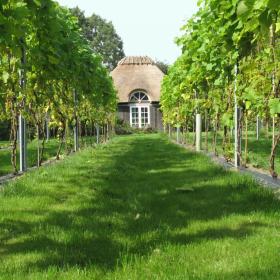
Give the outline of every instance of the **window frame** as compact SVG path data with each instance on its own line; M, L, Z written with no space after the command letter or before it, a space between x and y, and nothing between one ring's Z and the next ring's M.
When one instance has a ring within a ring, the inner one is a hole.
M141 103L135 103L130 105L130 123L131 127L144 128L148 126L150 126L151 122L150 105L145 104ZM148 121L143 127L142 124L142 108L147 108L148 117ZM135 126L133 123L132 112L133 114L133 108L137 108L138 116L138 126Z
M130 95L129 100L130 103L145 103L150 102L150 99L146 92L142 90L137 90L133 91ZM145 96L141 98L135 96L137 95L136 94L142 94ZM135 98L135 100L131 100L134 98ZM144 98L147 98L145 101Z

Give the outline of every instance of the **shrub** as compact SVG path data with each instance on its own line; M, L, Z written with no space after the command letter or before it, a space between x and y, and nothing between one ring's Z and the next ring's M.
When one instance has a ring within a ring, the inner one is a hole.
M119 119L117 119L115 129L115 133L118 135L126 135L134 133L133 128L127 123L123 120Z
M116 134L119 135L139 134L145 134L156 133L157 131L151 127L149 126L148 126L144 128L134 128L129 125L131 124L129 124L123 120L119 119L117 119L115 130Z

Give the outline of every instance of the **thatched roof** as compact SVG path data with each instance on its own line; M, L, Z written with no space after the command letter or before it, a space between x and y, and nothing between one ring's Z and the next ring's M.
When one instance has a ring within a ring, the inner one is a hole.
M155 64L153 60L147 56L129 56L124 58L120 61L119 61L118 65L153 65Z
M160 92L161 82L164 75L162 71L157 67L152 59L146 56L129 56L131 57L126 57L121 60L118 65L111 73L116 88L118 92L119 102L129 102L129 98L131 93L137 90L144 90L149 97L150 101L160 101Z

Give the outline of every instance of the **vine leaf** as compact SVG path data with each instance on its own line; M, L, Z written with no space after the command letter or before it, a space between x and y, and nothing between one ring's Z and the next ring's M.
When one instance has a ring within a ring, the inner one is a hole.
M270 112L272 115L279 114L280 114L280 99L278 98L274 98L275 99L271 99L269 102Z

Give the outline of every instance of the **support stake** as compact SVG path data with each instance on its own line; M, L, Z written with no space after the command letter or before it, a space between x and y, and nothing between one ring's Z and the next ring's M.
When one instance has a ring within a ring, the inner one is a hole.
M75 89L73 93L74 102L75 118L74 135L74 150L76 153L79 149L79 133L77 111L77 92Z
M178 144L180 141L180 126L177 126L176 133L176 140Z
M26 128L26 121L22 114L20 112L19 119L19 128L18 132L19 136L19 144L20 164L20 172L25 172L27 169L27 149ZM21 62L22 68L20 72L20 87L23 95L25 88L26 81L25 78L25 70L26 58L26 54L24 46L24 41L25 40L21 39L21 45L22 43L21 52ZM25 108L25 100L23 100L22 107L24 110Z
M272 146L276 145L275 144L275 117L273 117L272 122Z
M261 123L259 116L257 116L256 127L256 137L258 141L260 137Z
M237 99L237 78L238 70L238 66L236 63L235 68L235 72L234 91L234 99L235 107L234 105L235 110L234 117L235 128L235 133L234 152L234 163L236 168L238 168L239 167L241 162L240 155L240 151L241 145L240 147L239 130L240 129L239 127L240 109L238 108Z
M99 124L96 124L96 142L98 145L100 141L99 137L100 139L100 129Z
M199 152L201 151L201 139L202 123L201 114L196 114L196 151Z
M26 133L26 121L22 115L23 114L20 114L19 119L19 143L20 161L20 172L25 172L27 169L27 152Z
M46 123L46 142L48 142L50 137L49 121L49 112L48 114L47 112L45 121Z

